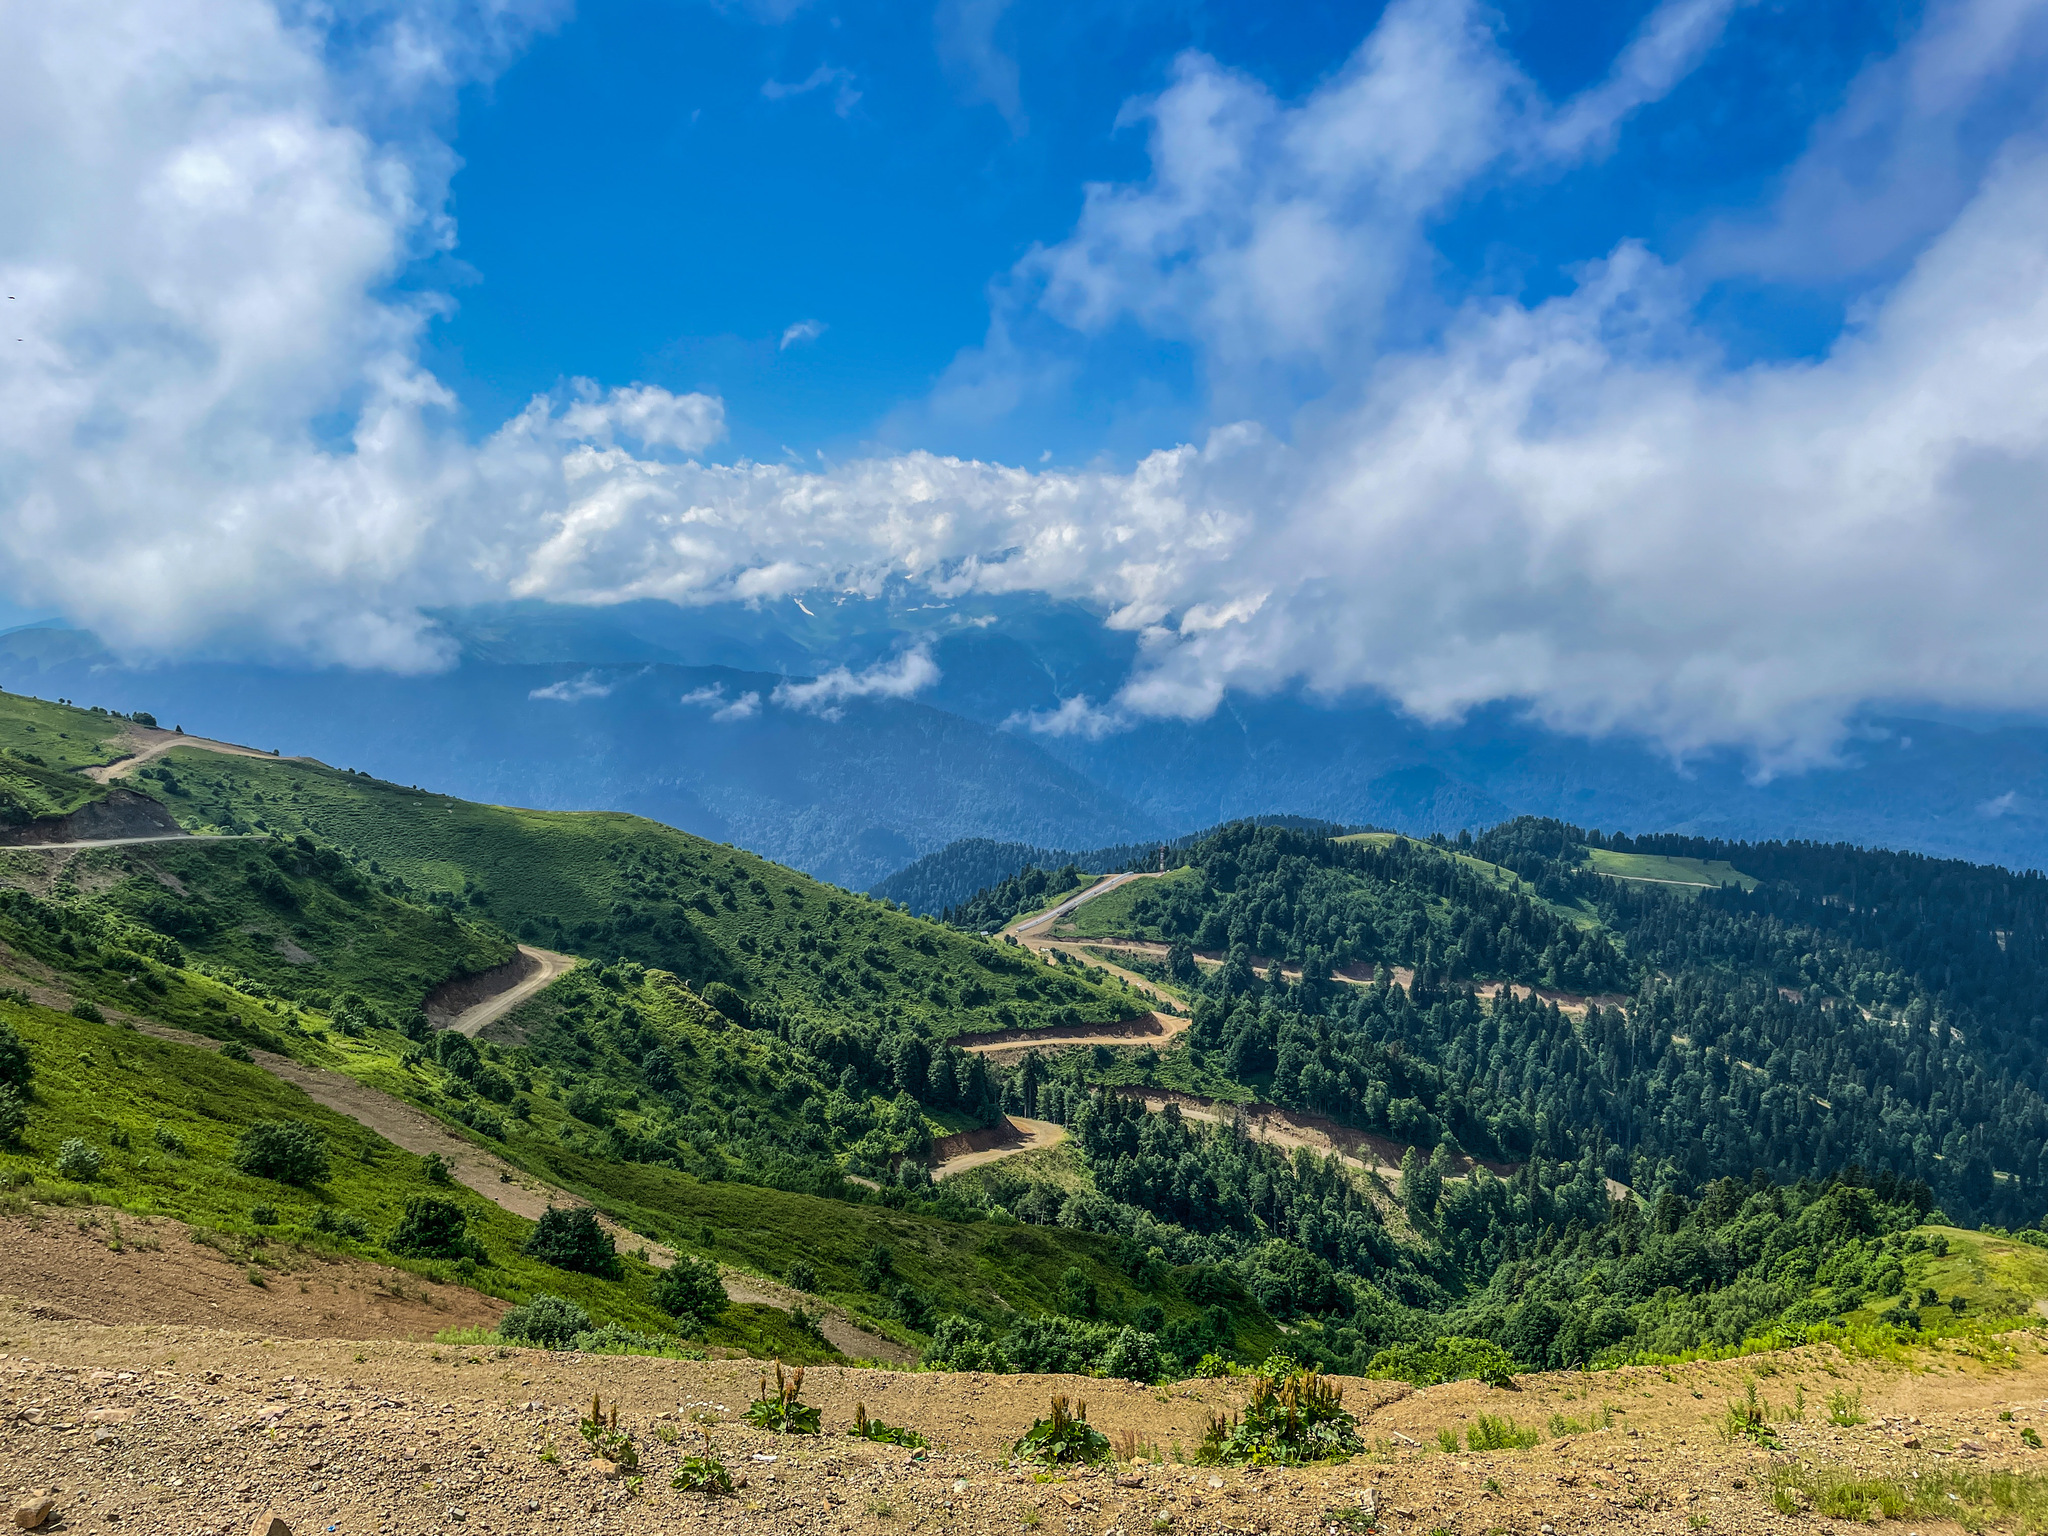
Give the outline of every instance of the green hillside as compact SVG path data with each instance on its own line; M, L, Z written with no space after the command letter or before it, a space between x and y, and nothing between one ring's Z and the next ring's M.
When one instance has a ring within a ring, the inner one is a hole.
M1746 890L1754 889L1758 881L1723 860L1709 860L1617 851L1598 847L1585 850L1592 869L1600 874L1622 879L1686 886L1738 886Z
M788 1282L956 1368L1093 1370L1153 1380L1277 1349L1336 1368L1410 1375L1680 1355L1817 1337L1888 1351L1940 1333L2005 1326L2048 1293L2048 1102L2038 1086L2040 966L2048 955L2048 881L1932 860L1833 847L1614 837L1526 818L1454 842L1237 823L1169 849L1172 869L1081 906L1062 934L1151 940L1193 1015L1176 1035L1082 1035L1082 1044L1005 1062L956 1042L963 1033L1117 1023L1130 996L1081 965L1047 966L1025 953L634 817L489 808L295 760L229 758L184 747L133 777L189 826L235 840L0 856L0 1177L34 1200L100 1200L187 1216L253 1255L297 1241L390 1257L396 1218L427 1177L415 1162L244 1064L123 1028L134 1019L279 1051L387 1091L651 1239ZM527 1224L463 1196L487 1258L474 1282L509 1296L570 1293L599 1318L667 1337L647 1267L574 1277L523 1255ZM436 985L504 963L522 938L582 961L474 1040L433 1029L420 1008ZM1059 1122L1060 1147L934 1182L935 1140L1005 1113ZM303 1118L333 1152L327 1177L289 1189L236 1169L231 1151L252 1124ZM738 1309L702 1342L824 1357L791 1314ZM965 919L1044 908L1081 873L1025 871L954 910ZM16 717L83 756L107 746L110 722L41 705ZM58 1176L71 1139L101 1151L98 1173ZM1289 1120L1232 1120L1255 1101Z
M0 830L43 819L64 816L104 797L106 792L99 784L80 775L43 766L39 754L28 749L0 748Z
M579 954L626 958L674 972L700 986L717 981L775 1006L876 1023L886 1020L932 1035L1114 1021L1132 1010L1120 993L1082 977L1053 974L1024 957L758 858L636 817L617 814L540 812L478 805L312 765L229 757L181 748L139 780L193 830L304 833L346 850L387 889L491 919L520 938Z
M0 691L0 751L59 771L110 762L120 755L119 741L124 719L98 708L87 710Z

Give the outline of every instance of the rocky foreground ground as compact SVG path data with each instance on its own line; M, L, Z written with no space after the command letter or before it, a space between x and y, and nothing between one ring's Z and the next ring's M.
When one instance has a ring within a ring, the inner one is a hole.
M1346 1383L1370 1453L1340 1465L1301 1469L1221 1469L1183 1464L1208 1414L1241 1401L1241 1382L1199 1381L1159 1388L1100 1381L823 1368L808 1373L803 1396L823 1409L823 1435L785 1438L747 1428L738 1417L758 1389L759 1367L744 1361L687 1362L383 1341L288 1339L256 1331L161 1325L117 1326L42 1315L33 1300L0 1302L0 1456L9 1508L50 1498L49 1531L239 1536L273 1514L293 1533L732 1532L1299 1532L1380 1530L1388 1533L1779 1532L1834 1528L1772 1469L2031 1471L2048 1458L2025 1438L2048 1414L2048 1358L2030 1336L1987 1358L1926 1350L1904 1365L1851 1362L1826 1349L1675 1368L1529 1376L1513 1392L1467 1382L1417 1391L1383 1381ZM1013 1464L1008 1449L1056 1391L1087 1399L1091 1419L1128 1452L1116 1466L1056 1477ZM577 1429L594 1393L636 1442L639 1474L594 1461ZM1508 1417L1542 1437L1528 1448L1446 1452L1443 1433L1468 1437L1480 1414ZM670 1488L683 1457L717 1456L740 1484L724 1498ZM933 1441L923 1453L847 1438L856 1406ZM1727 1408L1755 1386L1774 1446L1726 1432ZM1870 1421L1845 1428L1828 1421L1830 1399L1853 1415ZM1930 1536L1960 1527L1914 1518L1909 1529Z

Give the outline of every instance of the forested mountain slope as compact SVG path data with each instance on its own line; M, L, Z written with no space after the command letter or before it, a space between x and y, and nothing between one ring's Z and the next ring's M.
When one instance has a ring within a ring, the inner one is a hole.
M2041 1216L2043 1114L2029 989L2041 918L2038 878L1851 850L1618 840L1528 820L1454 843L1237 823L1167 851L1167 873L1130 882L1062 918L1059 964L637 818L486 807L316 764L175 748L123 780L214 840L0 854L0 1003L6 1176L63 1199L85 1143L106 1193L260 1237L275 1216L297 1236L405 1259L397 1184L330 1200L339 1180L267 1191L215 1166L281 1099L223 1099L224 1130L191 1129L194 1106L147 1109L190 1154L176 1164L108 1073L126 1020L260 1048L376 1086L657 1242L785 1280L940 1362L967 1368L1083 1369L1152 1378L1274 1348L1344 1367L1426 1376L1736 1345L1747 1335L1950 1330L2025 1299L1958 1290L1927 1219L2028 1223ZM440 986L503 969L521 940L583 961L475 1040L431 1028L422 1008ZM932 1183L934 1143L1010 1112L1064 1123L1069 1141ZM597 1316L652 1338L670 1327L653 1270L625 1261L609 1276L561 1281ZM519 1299L546 1287L517 1225L480 1211L477 1283ZM1139 1003L1098 961L1136 968L1192 1011L1184 1034L1106 1034ZM86 763L110 756L104 719L47 705L36 723ZM1231 1116L1256 1098L1324 1139L1277 1144ZM822 1358L793 1315L754 1313L749 1338ZM1365 1137L1403 1167L1397 1188L1339 1150ZM1087 1027L1082 1047L1035 1054L1014 1033ZM203 1079L213 1057L167 1040L179 1081ZM1013 885L967 907L1048 898Z

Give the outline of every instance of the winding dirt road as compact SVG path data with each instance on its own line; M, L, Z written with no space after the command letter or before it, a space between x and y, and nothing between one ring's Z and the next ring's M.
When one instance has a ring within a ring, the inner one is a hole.
M546 950L528 944L519 944L519 954L528 964L512 985L468 1006L445 1027L473 1039L487 1026L537 994L553 981L579 963L576 957Z
M134 750L110 763L81 770L85 776L102 785L110 784L162 756L174 748L183 746L228 755L252 757L275 761L316 762L307 756L282 759L276 754L235 744L132 724L124 727L120 742Z

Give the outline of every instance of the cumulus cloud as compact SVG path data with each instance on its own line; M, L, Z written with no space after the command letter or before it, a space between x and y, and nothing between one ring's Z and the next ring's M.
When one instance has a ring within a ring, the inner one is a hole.
M906 699L938 682L941 674L927 647L919 644L859 672L842 666L808 682L783 682L771 693L771 701L781 707L815 713L829 719L839 719L841 703L864 698Z
M135 656L215 647L415 670L451 660L421 606L511 596L587 603L752 601L910 580L941 596L1030 591L1089 601L1141 640L1137 668L1113 698L1072 700L1020 727L1085 736L1143 718L1201 716L1232 689L1376 690L1430 720L1505 699L1562 728L1651 732L1678 753L1735 741L1766 770L1825 758L1860 701L1930 698L1961 706L2048 707L2039 508L2048 459L2048 155L2027 130L1956 157L1945 203L1859 203L1857 218L1900 231L1896 278L1867 292L1838 342L1811 360L1730 364L1695 320L1700 282L1736 245L1666 258L1624 241L1541 304L1497 297L1444 306L1425 343L1387 341L1388 307L1428 286L1432 221L1473 186L1594 156L1711 47L1729 5L1666 0L1601 81L1565 103L1547 103L1464 0L1395 0L1348 65L1296 102L1197 54L1128 117L1148 133L1150 171L1130 184L1092 188L1070 237L1029 257L1003 299L1088 337L1132 323L1187 343L1220 378L1314 377L1299 412L1252 411L1128 466L1042 472L912 451L823 469L706 459L725 427L715 398L573 381L472 443L419 354L432 299L394 297L390 281L417 254L447 246L447 146L429 130L456 88L488 75L554 7L498 5L467 31L425 0L375 12L413 30L286 25L263 0L90 1L0 11L0 45L17 64L0 128L40 153L0 159L13 232L0 261L22 343L0 357L0 582L15 602L60 607ZM2035 45L2043 0L1955 0L1870 75L1787 175L1771 229L1832 228L1839 202L1800 189L1841 183L1863 123L1966 122L1969 100ZM778 688L765 703L829 714L853 699L911 697L938 677L920 650ZM764 699L687 699L736 720Z
M567 703L576 703L587 699L608 697L613 692L613 685L601 680L594 671L587 671L574 678L564 679L530 691L528 697L534 700L548 700Z

